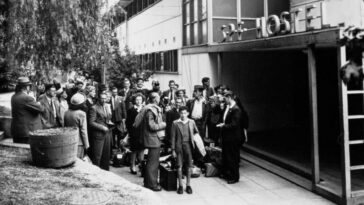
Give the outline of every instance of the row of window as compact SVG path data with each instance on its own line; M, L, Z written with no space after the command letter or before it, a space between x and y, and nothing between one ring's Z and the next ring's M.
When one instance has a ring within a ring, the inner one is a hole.
M134 1L127 6L126 6L125 10L127 11L128 19L142 11L148 8L149 8L149 6L157 2L162 1L160 0L134 0Z
M184 0L183 3L183 45L185 46L194 45L198 45L207 43L207 0Z
M169 50L171 51L158 52L139 55L139 57L145 69L154 70L152 71L169 72L173 72L177 73L178 71L178 50Z

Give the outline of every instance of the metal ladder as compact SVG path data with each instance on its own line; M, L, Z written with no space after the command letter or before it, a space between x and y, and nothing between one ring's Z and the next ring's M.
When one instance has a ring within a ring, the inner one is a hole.
M352 147L356 145L364 145L364 136L360 139L351 140L349 134L350 124L349 122L357 120L364 120L364 114L349 114L349 96L356 95L362 95L364 100L364 87L358 90L348 90L347 86L343 82L341 82L342 103L342 121L343 125L342 129L343 133L342 140L343 145L342 150L343 150L342 157L343 166L342 175L343 184L344 188L342 193L344 198L348 199L349 203L347 204L354 204L355 202L354 198L360 196L364 196L364 189L360 190L352 191L352 184L351 179L352 171L360 170L364 170L364 164L355 165L351 165L351 157L350 155ZM339 51L340 57L339 61L339 65L343 65L346 60L346 56L345 47L341 47Z

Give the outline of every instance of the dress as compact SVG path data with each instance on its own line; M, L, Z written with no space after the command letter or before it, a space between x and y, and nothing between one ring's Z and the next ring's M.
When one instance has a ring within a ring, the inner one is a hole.
M140 130L140 129L132 127L136 117L140 111L135 107L131 107L127 112L126 126L129 133L130 140L129 138L130 150L132 151L136 151L144 149L143 140Z

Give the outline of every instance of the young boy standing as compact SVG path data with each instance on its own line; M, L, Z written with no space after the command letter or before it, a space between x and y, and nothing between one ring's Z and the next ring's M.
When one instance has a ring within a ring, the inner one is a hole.
M172 125L171 132L171 143L172 153L173 157L177 159L177 166L178 180L179 186L177 190L177 194L183 194L182 175L182 167L183 165L188 169L187 174L186 191L188 194L192 194L192 189L190 183L192 168L193 167L192 162L192 150L194 147L193 139L193 135L199 132L194 121L188 118L189 113L187 106L183 106L179 108L180 119L174 121Z

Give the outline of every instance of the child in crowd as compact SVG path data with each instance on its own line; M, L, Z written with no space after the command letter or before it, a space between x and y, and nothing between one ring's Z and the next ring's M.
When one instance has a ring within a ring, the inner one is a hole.
M183 106L179 108L180 119L174 121L172 125L171 134L171 143L172 153L173 157L177 159L177 166L178 180L179 186L177 192L179 194L183 194L182 175L182 164L186 167L188 171L187 172L186 191L188 194L192 194L192 189L190 183L192 169L193 165L192 156L192 150L194 146L193 139L194 134L198 133L198 130L194 121L188 118L189 113L187 106Z

